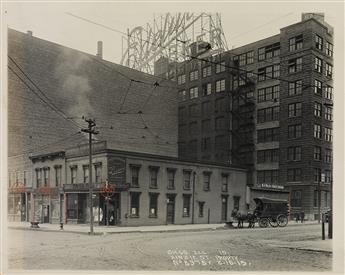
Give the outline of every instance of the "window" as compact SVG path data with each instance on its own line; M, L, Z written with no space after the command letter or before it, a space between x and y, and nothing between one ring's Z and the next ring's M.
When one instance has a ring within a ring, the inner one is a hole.
M158 186L158 173L159 167L155 167L151 166L150 168L149 166L150 178L150 182L149 187L152 188L157 188Z
M258 123L262 123L270 121L279 120L279 106L274 106L276 107L272 107L263 109L259 109L258 112L257 117Z
M189 116L191 117L195 117L199 116L199 108L197 104L192 104L194 105L190 105L189 108Z
M325 98L328 99L332 100L333 98L333 87L327 85L325 88Z
M233 196L234 208L235 209L239 210L239 208L240 196Z
M328 163L332 163L332 150L330 149L326 149L325 152L325 162Z
M189 126L189 134L192 135L196 135L198 132L198 125L196 121L194 121L190 123Z
M332 129L327 127L325 127L325 140L329 142L332 142Z
M181 84L185 84L186 80L186 76L184 73L183 75L179 75L177 78L177 81L179 85Z
M216 118L215 119L215 130L224 130L225 128L225 122L224 117L218 117Z
M223 61L217 64L216 65L216 73L219 73L224 72L226 67L225 66L225 61Z
M314 160L322 161L321 160L321 147L317 146L314 146Z
M139 217L140 203L140 194L142 193L136 192L130 192L130 207L131 211L130 216L133 217Z
M301 207L302 197L302 191L300 190L293 190L291 193L291 206L294 207Z
M293 103L288 105L288 117L296 117L301 116L302 110L302 103L298 102L299 103Z
M222 174L222 192L228 192L228 178L229 178L228 174Z
M37 188L40 188L42 185L42 169L36 169L36 180Z
M156 218L158 213L158 197L159 193L149 193L149 217L152 218Z
M325 170L325 183L329 184L330 183L332 182L332 171L330 170Z
M201 150L203 151L207 151L211 150L211 138L209 137L205 137L201 139Z
M183 188L186 190L190 190L191 188L191 171L184 170L183 173L184 183Z
M263 88L258 90L258 102L262 102L269 101L275 102L278 101L280 94L280 85L276 85L274 86Z
M332 78L333 70L333 66L331 64L327 63L326 62L326 67L324 68L326 68L325 72L326 76Z
M327 41L326 42L326 54L331 57L333 57L333 44Z
M220 80L216 81L216 93L220 92L225 91L225 79Z
M264 60L268 58L271 58L279 55L280 53L280 44L278 41L277 43L264 47L258 49L258 59L259 61Z
M131 181L131 187L139 187L139 174L140 166L134 165L130 165Z
M324 197L325 207L328 207L329 206L328 199L328 193L326 190L324 193Z
M168 184L167 188L171 190L174 189L175 189L175 174L176 170L174 169L170 169L168 168L167 170Z
M320 139L321 139L321 125L317 124L314 124L314 137Z
M203 84L202 88L203 96L206 96L211 94L212 92L212 84L210 83L205 83L207 84Z
M95 163L95 179L96 183L101 183L102 181L102 165L101 163L97 163L96 165Z
M206 172L205 171L203 175L204 183L204 191L209 191L210 189L210 183L211 173Z
M317 57L315 57L315 65L314 67L315 71L319 72L317 73L322 73L322 68L323 70L322 65L322 59Z
M288 72L290 73L294 73L302 71L302 57L297 58L291 59L288 62Z
M314 190L314 207L317 207L318 205L318 204L319 198L318 200L319 195L317 194L319 194L317 190Z
M322 111L322 105L320 103L316 102L314 102L314 116L321 117Z
M204 215L204 208L205 202L204 201L200 201L198 202L199 206L199 217L203 217Z
M198 79L198 70L194 70L196 71L191 71L190 74L190 81L193 81Z
M288 128L288 138L291 139L300 138L301 136L302 129L301 124L297 124L295 125L289 125Z
M320 182L321 180L321 169L319 168L314 168L314 182Z
M83 168L83 183L89 183L89 167L88 165L84 165Z
M327 107L326 105L325 110L325 119L331 121L332 121L333 115L332 116L333 110L331 107Z
M292 169L287 169L287 181L290 182L297 182L301 181L301 177L302 173L300 168L294 168Z
M290 53L292 51L299 50L303 48L303 35L302 34L295 37L289 39L289 49Z
M279 160L279 150L277 149L270 149L268 150L261 150L257 151L257 163L265 163L278 162Z
M241 66L254 63L254 52L252 51L249 52L241 54L237 57L239 57L239 65Z
M262 68L259 68L258 71L258 81L262 81L272 79L274 79L280 76L280 66L279 64L275 64L275 65Z
M302 80L298 80L294 82L289 82L288 87L289 92L289 96L297 95L302 94Z
M76 184L77 182L77 166L73 166L72 168L71 166L71 184Z
M318 95L322 96L322 82L318 80L315 79L314 82L314 93Z
M261 171L257 171L257 182L260 184L274 184L278 183L278 170L263 170Z
M179 91L179 101L183 101L187 100L187 95L186 90L182 90L184 91Z
M198 87L192 87L194 88L190 88L190 99L193 99L198 97Z
M27 184L27 171L23 171L23 185L26 186Z
M290 161L300 161L301 159L301 148L300 146L296 146L294 147L288 147L288 153L287 160Z
M215 110L216 114L217 112L221 112L225 111L225 102L224 98L217 98L215 101Z
M206 66L208 67L204 67L202 70L202 75L204 78L210 76L211 76L212 71L211 70L211 66Z
M190 215L190 209L191 195L189 194L183 194L183 217L189 217Z
M259 130L257 131L258 139L258 141L259 143L266 142L278 141L279 139L279 128L267 128L269 129L265 129Z
M323 49L323 38L318 35L315 35L315 45L316 49L318 49L322 51Z
M250 83L253 76L253 73L248 71L249 72L241 73L241 75L233 76L234 81L233 85L234 87L241 86L246 85L244 84Z
M190 140L188 144L188 150L190 158L197 158L197 141L195 138L194 140Z
M61 179L62 167L60 166L55 166L55 186L57 187L61 186Z
M50 168L48 167L46 167L42 170L44 170L44 185L45 187L50 186L50 182L49 184L50 178Z
M203 120L202 123L202 132L205 133L209 131L210 129L210 119L205 119L207 120Z

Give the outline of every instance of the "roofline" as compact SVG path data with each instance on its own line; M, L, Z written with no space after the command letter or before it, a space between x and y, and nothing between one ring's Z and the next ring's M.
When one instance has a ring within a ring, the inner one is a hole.
M296 25L305 23L309 21L314 21L319 24L319 25L327 30L328 30L328 27L324 25L318 20L315 18L312 17L308 19L302 21L302 20L293 24L286 26L281 28L280 30L285 30L283 29L289 28L293 26L297 26ZM327 23L326 21L325 23ZM332 27L331 25L330 27Z
M115 149L103 148L98 151L94 152L93 151L93 155L102 154L106 153L122 155L125 157L142 157L152 159L160 160L173 161L183 163L188 163L194 165L203 165L214 166L231 169L239 170L243 171L247 170L247 168L243 166L226 165L226 164L216 162L212 162L187 159L180 159L182 158L168 156L152 154L139 152L120 150ZM70 157L66 153L66 158L75 158L89 155L86 153L80 153L82 154L77 154Z
M40 158L54 157L58 157L60 156L65 157L65 151L58 151L54 152L44 154L41 154L37 155L29 156L29 159L33 161Z

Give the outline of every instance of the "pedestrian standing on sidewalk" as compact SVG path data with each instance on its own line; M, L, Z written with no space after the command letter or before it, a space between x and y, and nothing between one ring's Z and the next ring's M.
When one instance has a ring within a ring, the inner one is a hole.
M304 221L305 214L303 210L300 215L301 217L301 223L305 222Z
M296 223L298 223L298 222L300 218L300 217L299 213L296 213Z

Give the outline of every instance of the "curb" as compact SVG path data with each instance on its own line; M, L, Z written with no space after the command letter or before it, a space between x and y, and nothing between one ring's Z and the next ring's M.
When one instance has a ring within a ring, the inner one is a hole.
M293 250L300 250L313 252L324 253L333 254L333 251L331 251L319 249L306 248L296 247L280 246L278 247L285 248Z

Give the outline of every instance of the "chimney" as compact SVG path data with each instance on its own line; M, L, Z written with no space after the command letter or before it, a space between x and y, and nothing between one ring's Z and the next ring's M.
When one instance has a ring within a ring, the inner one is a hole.
M103 43L102 41L98 41L97 44L97 55L96 53L97 57L98 57L102 59L103 57Z
M31 37L33 36L33 32L30 30L27 31L28 36L32 36Z

